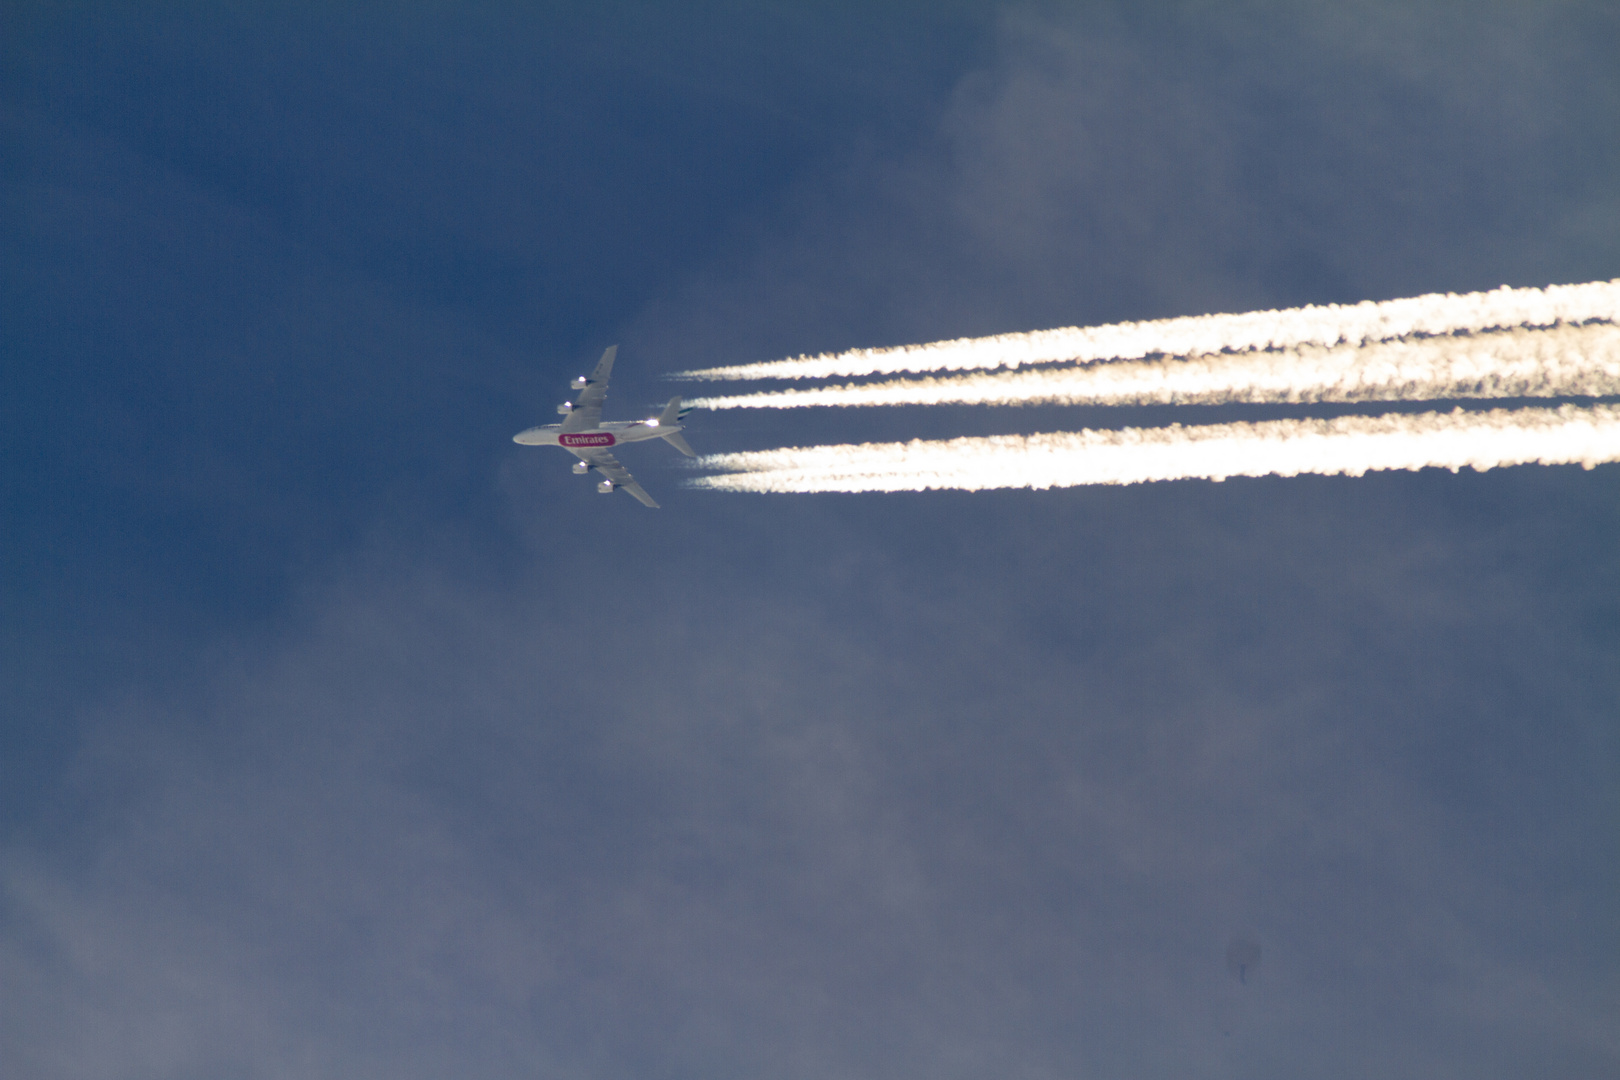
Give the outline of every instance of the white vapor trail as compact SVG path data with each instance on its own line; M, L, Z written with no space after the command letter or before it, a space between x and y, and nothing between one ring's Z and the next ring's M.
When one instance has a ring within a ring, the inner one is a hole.
M1517 329L1326 347L1304 344L1278 349L973 374L840 385L695 399L691 405L711 409L921 405L1107 405L1329 402L1620 395L1620 325L1598 322L1541 329Z
M1200 316L1049 330L846 352L682 372L675 377L708 380L799 379L855 377L906 372L989 370L1063 361L1134 360L1156 355L1194 356L1230 350L1271 349L1375 342L1417 334L1434 335L1522 326L1541 327L1598 320L1620 321L1620 279L1607 282L1515 289L1504 286L1493 291L1464 294L1436 294L1379 302Z
M1291 476L1305 473L1359 475L1376 470L1470 467L1477 470L1528 463L1594 465L1620 460L1620 406L1563 407L1344 417L1328 420L1297 419L1199 426L1069 432L880 444L836 445L707 456L697 464L723 471L691 481L696 487L720 490L764 492L884 492L936 489L1045 488L1200 478L1219 481L1232 476Z

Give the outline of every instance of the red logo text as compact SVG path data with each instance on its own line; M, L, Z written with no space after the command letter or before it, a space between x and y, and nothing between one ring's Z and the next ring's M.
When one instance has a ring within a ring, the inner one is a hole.
M613 434L604 432L582 434L560 434L558 440L560 445L566 447L601 447L615 445L616 439Z

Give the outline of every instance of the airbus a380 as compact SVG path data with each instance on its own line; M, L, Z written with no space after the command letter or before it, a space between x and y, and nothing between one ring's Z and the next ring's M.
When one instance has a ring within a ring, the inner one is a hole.
M581 459L573 465L573 472L583 475L594 469L605 477L596 488L604 495L619 487L648 507L657 508L657 504L608 450L618 444L661 438L690 458L697 455L680 434L684 413L679 396L672 398L659 417L640 421L603 422L601 417L617 346L607 347L591 375L574 378L570 386L579 393L576 401L562 403L557 411L565 416L563 423L533 427L515 435L513 441L521 445L560 446Z

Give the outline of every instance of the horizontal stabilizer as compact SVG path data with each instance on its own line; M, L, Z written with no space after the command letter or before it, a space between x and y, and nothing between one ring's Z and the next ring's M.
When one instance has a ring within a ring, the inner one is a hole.
M683 413L681 396L676 396L670 400L657 421L659 427L671 429L661 437L687 457L697 457L695 452L679 433L681 417Z
M667 442L687 457L697 457L695 452L678 432L673 431L660 436Z

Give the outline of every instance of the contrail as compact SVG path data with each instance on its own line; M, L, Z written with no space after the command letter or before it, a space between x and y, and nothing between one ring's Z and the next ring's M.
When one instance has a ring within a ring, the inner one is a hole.
M695 487L731 491L776 492L841 492L1060 487L1200 478L1219 481L1232 476L1335 474L1359 476L1369 471L1433 467L1486 469L1527 463L1595 465L1620 460L1620 406L1563 407L1344 417L1328 420L1298 419L1185 427L1134 428L880 444L838 445L713 455L697 463L723 472L691 481Z
M886 381L694 399L693 406L711 409L921 405L1110 405L1336 402L1620 395L1620 325L1597 322L1540 329L1515 329L1327 347L1308 345L1253 351Z
M1385 301L1232 314L1220 314L1019 333L800 357L792 359L679 372L674 377L709 380L814 379L914 372L989 370L1065 361L1132 360L1158 355L1193 356L1230 351L1362 344L1419 334L1434 335L1522 326L1542 327L1599 320L1620 321L1620 279L1607 282L1516 289L1505 286L1492 291L1463 294L1435 294Z

